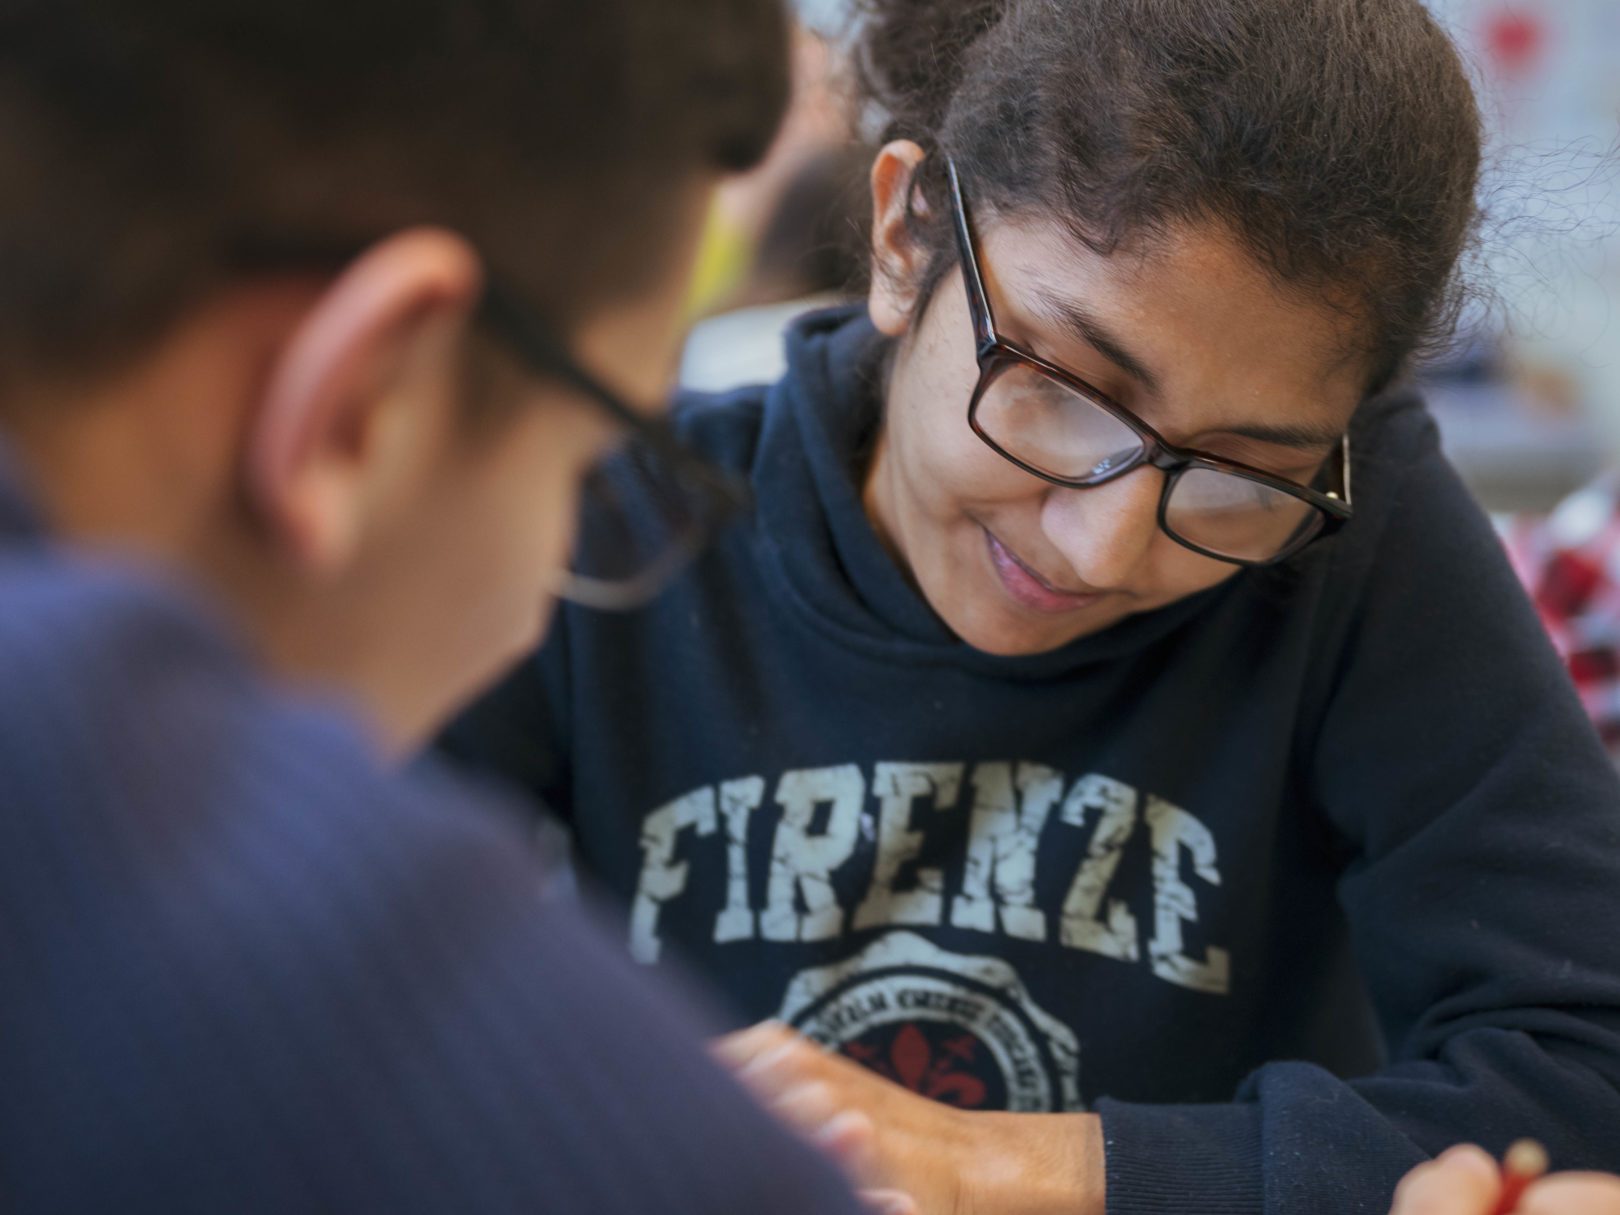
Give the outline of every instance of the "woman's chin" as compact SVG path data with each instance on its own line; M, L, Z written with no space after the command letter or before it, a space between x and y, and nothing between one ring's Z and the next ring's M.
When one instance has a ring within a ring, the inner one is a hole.
M1074 617L1064 618L1032 616L994 603L973 604L963 611L958 600L956 610L942 613L936 604L935 610L958 638L973 649L997 657L1026 657L1054 651L1104 626Z

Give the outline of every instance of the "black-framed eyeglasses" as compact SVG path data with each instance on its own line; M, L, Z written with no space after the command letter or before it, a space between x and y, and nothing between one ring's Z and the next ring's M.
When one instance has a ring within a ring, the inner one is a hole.
M570 567L556 578L552 588L559 596L584 606L606 610L628 610L649 602L705 547L724 524L751 507L749 488L686 446L662 418L641 413L579 365L555 335L502 280L490 278L480 306L480 320L530 371L568 386L599 408L624 430L628 439L601 459L586 476L581 503L581 523Z
M979 376L968 407L968 425L991 449L1030 474L1059 487L1082 489L1102 485L1149 464L1166 474L1158 508L1158 526L1176 542L1202 555L1242 566L1264 566L1284 560L1351 518L1351 461L1347 434L1336 449L1335 489L1320 491L1246 465L1168 443L1148 424L1079 377L997 334L958 169L947 159L954 222L975 338Z

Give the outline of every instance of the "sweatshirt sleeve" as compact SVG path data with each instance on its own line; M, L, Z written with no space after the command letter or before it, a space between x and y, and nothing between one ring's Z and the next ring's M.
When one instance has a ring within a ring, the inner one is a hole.
M1320 711L1301 722L1306 776L1316 805L1299 811L1325 814L1346 852L1338 892L1362 975L1383 1032L1388 1063L1374 1075L1345 1081L1314 1065L1277 1061L1251 1075L1230 1105L1169 1108L1103 1102L1110 1215L1184 1211L1191 1194L1202 1212L1385 1213L1399 1176L1416 1163L1461 1140L1499 1152L1521 1135L1542 1140L1556 1168L1620 1169L1620 786L1485 518L1427 436L1420 456L1386 484L1393 500L1379 536L1339 548L1328 587L1344 587L1345 603L1324 602Z

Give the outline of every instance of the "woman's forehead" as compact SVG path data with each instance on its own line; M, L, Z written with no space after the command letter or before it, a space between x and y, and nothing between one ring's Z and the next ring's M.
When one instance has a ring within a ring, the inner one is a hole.
M1102 356L1137 393L1169 399L1198 394L1232 399L1233 408L1282 401L1320 402L1325 422L1341 422L1362 396L1365 378L1358 328L1341 305L1307 290L1282 283L1237 241L1215 226L1172 229L1142 243L1107 254L1097 253L1054 222L1018 220L991 223L979 239L984 271L1001 326L1043 346L1054 360L1083 353L1091 366Z

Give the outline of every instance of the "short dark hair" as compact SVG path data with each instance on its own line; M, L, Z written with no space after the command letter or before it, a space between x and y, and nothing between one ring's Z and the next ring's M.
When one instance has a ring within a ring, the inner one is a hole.
M667 190L700 172L744 169L764 155L787 101L786 15L773 0L0 0L0 374L7 378L104 364L132 354L237 270L245 249L360 246L408 225L438 223L465 234L554 321L564 327L651 279L668 254Z
M1413 352L1449 334L1462 297L1456 268L1476 226L1482 126L1473 90L1455 47L1419 0L862 0L866 19L858 54L869 96L888 117L887 138L913 138L931 153L913 187L928 206L912 209L912 230L934 253L924 300L954 261L942 151L955 159L971 194L987 211L1055 217L1089 247L1105 253L1189 222L1221 223L1282 283L1314 289L1349 310L1365 343L1373 388L1395 375Z

